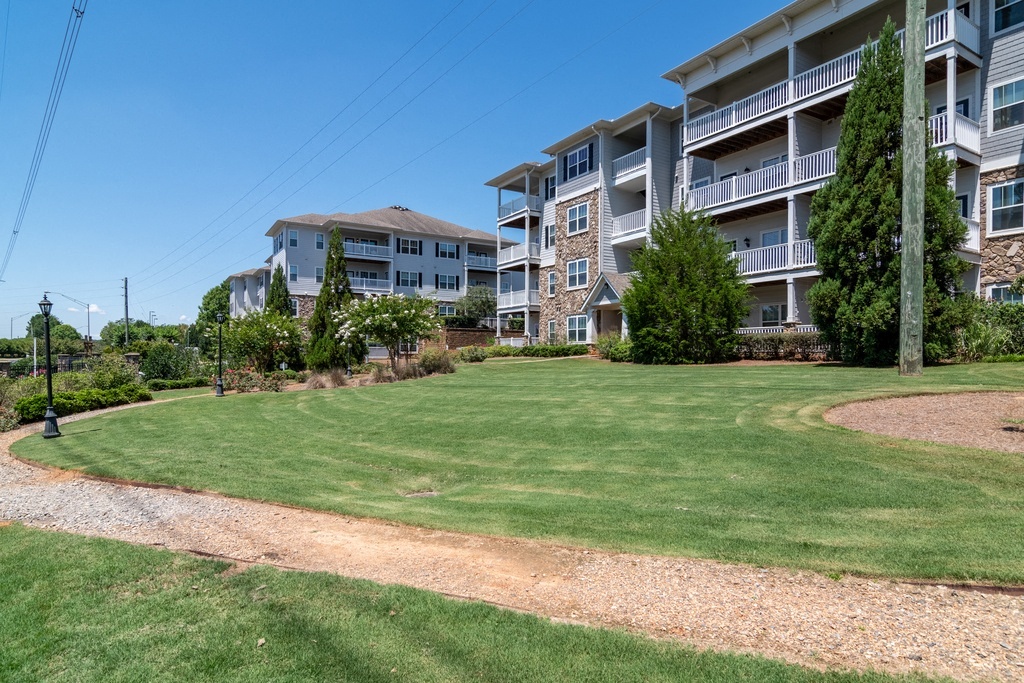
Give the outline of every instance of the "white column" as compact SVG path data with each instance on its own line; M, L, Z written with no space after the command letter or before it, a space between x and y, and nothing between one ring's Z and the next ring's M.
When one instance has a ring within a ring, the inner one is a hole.
M956 57L954 48L946 59L946 74L947 82L946 87L948 139L951 144L956 144L955 130L956 96L957 90Z
M628 324L628 320L627 316L623 310L622 315L621 338L625 339L629 336Z
M786 323L796 323L798 319L797 303L796 290L794 278L790 277L786 279L787 295L787 314Z
M596 340L597 334L595 321L594 310L592 309L587 311L587 341L592 344Z

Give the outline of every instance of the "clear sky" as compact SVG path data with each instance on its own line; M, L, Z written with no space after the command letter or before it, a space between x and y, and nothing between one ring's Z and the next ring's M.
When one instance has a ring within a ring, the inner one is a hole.
M546 159L539 150L600 118L614 118L650 100L673 107L682 101L679 87L659 78L666 71L784 5L741 0L728 6L672 0L564 2L468 0L361 2L298 0L90 0L28 210L0 291L0 334L20 336L45 289L93 304L92 333L124 315L120 279L129 277L130 317L160 323L192 322L202 295L229 274L260 265L272 249L266 232L275 219L312 212L357 212L397 204L468 227L494 232L497 192L482 183L523 161ZM73 0L0 0L0 21L6 34L0 95L0 258L12 234ZM85 333L85 307L55 293L55 314Z

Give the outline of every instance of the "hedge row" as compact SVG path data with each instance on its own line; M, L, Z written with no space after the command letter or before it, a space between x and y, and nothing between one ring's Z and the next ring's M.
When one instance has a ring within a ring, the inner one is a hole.
M736 349L740 358L747 359L770 360L798 360L802 361L817 360L824 360L828 355L828 348L822 343L819 332L797 332L795 333L758 334L743 335Z
M146 387L152 391L161 391L165 390L194 388L211 386L210 380L206 378L195 377L176 380L154 379L146 380Z
M548 358L577 356L589 354L589 346L582 344L538 344L524 347L502 346L495 346L481 347L486 353L488 357L544 357Z
M148 390L140 385L125 385L117 388L105 390L89 389L71 392L60 392L53 396L53 407L58 417L119 405L152 400L152 395ZM23 423L42 420L46 413L47 399L44 393L18 399L14 407Z

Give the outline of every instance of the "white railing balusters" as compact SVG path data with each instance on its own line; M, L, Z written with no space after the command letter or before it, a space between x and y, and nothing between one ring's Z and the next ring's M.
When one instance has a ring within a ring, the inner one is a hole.
M962 245L964 249L976 252L980 250L980 222L967 218L961 218L967 227L968 232Z
M539 258L540 250L539 244L535 243L520 244L505 248L500 250L497 259L498 266L499 265L524 259L528 257Z
M615 178L632 172L645 167L646 163L647 153L646 147L645 147L613 160L613 175Z
M621 216L613 217L612 222L612 236L617 237L626 234L646 230L647 226L647 214L646 209L642 209Z
M975 153L980 154L980 148L981 132L979 123L957 112L955 115L954 128L955 126L955 140L957 144Z

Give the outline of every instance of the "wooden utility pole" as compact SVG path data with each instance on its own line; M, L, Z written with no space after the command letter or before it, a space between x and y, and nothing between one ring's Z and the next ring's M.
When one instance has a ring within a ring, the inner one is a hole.
M903 179L902 208L900 353L899 370L901 376L921 376L923 364L923 265L926 134L924 75L925 47L925 0L907 0L906 8L907 20L904 47Z

